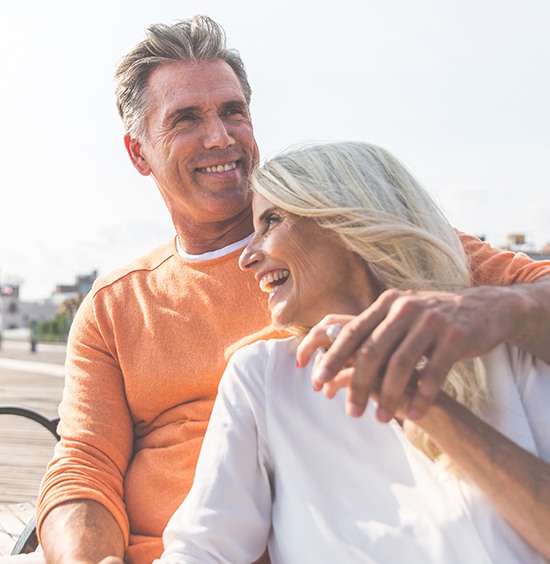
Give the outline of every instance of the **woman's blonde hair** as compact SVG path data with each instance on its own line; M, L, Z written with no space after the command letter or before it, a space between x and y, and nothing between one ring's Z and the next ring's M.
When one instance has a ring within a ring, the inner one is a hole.
M471 280L466 256L457 235L428 193L395 157L381 147L359 142L344 142L310 146L284 153L268 161L252 175L252 190L286 212L311 219L321 227L337 235L344 245L363 259L379 289L459 291L470 286ZM464 361L455 364L442 389L479 416L485 394L485 380L481 361ZM433 459L441 453L430 439L413 424L406 422L408 437Z

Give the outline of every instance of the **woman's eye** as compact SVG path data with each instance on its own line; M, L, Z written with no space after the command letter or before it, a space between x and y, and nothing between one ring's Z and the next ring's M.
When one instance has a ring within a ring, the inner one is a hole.
M279 222L280 220L280 216L276 214L271 214L265 217L265 223L269 226L271 226Z

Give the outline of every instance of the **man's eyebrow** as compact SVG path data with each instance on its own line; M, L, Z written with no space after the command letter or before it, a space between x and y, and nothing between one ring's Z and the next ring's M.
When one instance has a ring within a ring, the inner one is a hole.
M222 103L221 105L222 109L224 109L230 107L236 107L247 108L248 104L243 100L237 99L235 100L230 100Z

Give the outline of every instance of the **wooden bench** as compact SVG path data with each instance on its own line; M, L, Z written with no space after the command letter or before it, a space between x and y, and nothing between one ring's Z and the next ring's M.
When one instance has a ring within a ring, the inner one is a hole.
M14 555L33 552L38 544L36 533L34 509L34 504L27 501L19 503L0 505L0 543L13 542L14 537L17 539L10 554ZM0 415L8 415L20 417L34 421L46 429L56 440L60 439L57 430L58 418L49 419L37 411L23 406L0 404Z

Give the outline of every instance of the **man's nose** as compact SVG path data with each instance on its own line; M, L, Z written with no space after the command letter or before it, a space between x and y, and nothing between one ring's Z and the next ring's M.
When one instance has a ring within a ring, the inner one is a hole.
M226 148L234 144L234 140L227 128L223 120L218 116L216 116L208 120L205 124L204 146L206 149L217 148Z

